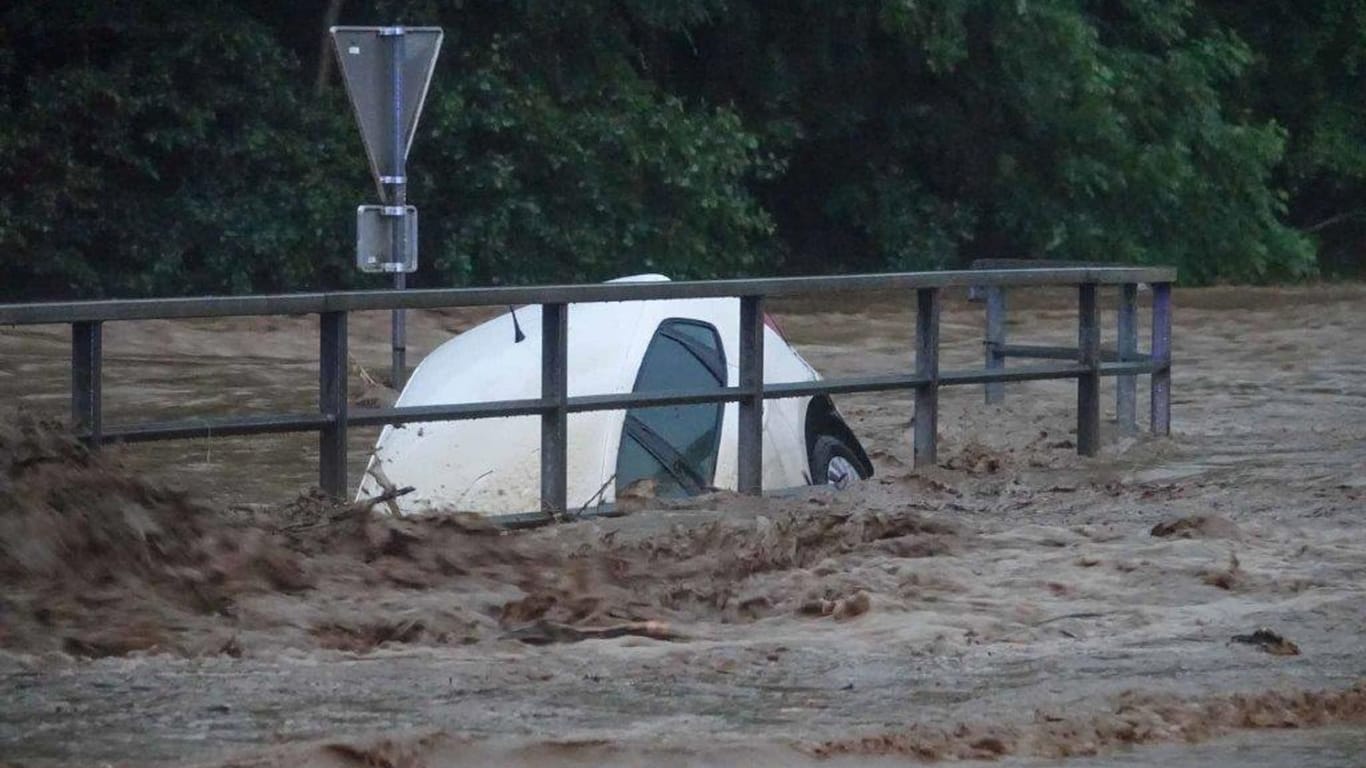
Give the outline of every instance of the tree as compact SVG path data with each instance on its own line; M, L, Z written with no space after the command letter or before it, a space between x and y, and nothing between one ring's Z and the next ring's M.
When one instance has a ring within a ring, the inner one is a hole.
M7 298L280 290L367 284L351 265L355 205L375 200L342 86L320 66L318 43L324 24L441 24L449 34L410 160L410 198L422 211L420 285L452 285L601 279L631 272L660 271L682 277L947 267L984 255L1177 264L1186 281L1287 279L1313 274L1313 242L1285 222L1308 229L1330 248L1359 247L1365 154L1360 125L1363 0L1325 0L1303 7L1285 0L842 0L465 0L321 0L299 4L230 0L188 11L170 0L14 0L0 14L0 94L12 117L0 125L0 287Z
M1209 0L1201 5L1215 23L1231 28L1253 51L1252 63L1244 78L1226 95L1231 106L1259 120L1273 120L1285 129L1288 137L1284 160L1276 169L1276 183L1289 191L1288 221L1316 238L1325 271L1361 274L1366 265L1366 146L1366 3L1361 0L1318 0L1314 2Z
M310 109L287 84L298 76L297 63L274 44L266 28L223 10L182 10L177 3L140 3L131 13L84 2L11 5L0 18L12 52L0 74L1 93L13 116L0 132L0 289L11 298L287 290L325 282L345 283L349 258L348 205L337 179L360 178L361 169L347 172L340 146L351 127L322 109Z
M707 3L586 0L532 0L523 3L405 4L364 9L350 6L347 23L439 23L449 34L412 154L410 197L423 207L423 249L433 257L428 279L446 285L593 280L646 271L666 272L675 277L706 278L772 269L772 220L750 191L751 182L771 176L777 166L731 108L673 96L642 69L633 37L641 27L678 32L701 17Z
M789 171L768 185L763 196L801 270L939 267L982 256L1176 263L1188 280L1285 278L1306 275L1313 267L1309 243L1282 223L1283 201L1269 182L1285 137L1276 125L1227 114L1220 96L1241 75L1252 56L1246 45L1217 28L1203 27L1190 1L1168 0L1085 2L1078 0L867 0L839 3L756 0L734 6L695 34L697 46L672 48L671 87L712 101L735 102L752 125L764 126L767 146L784 148Z
M168 0L147 0L119 5L63 0L58 4L21 1L0 14L0 28L14 45L0 54L0 92L16 118L0 129L0 244L5 293L14 298L280 290L345 286L361 280L351 267L354 206L371 198L360 144L339 83L316 90L298 62L312 59L317 20L336 3L313 10L246 0L188 11ZM413 153L411 196L423 210L421 282L438 285L592 279L646 269L700 277L745 272L764 254L773 225L746 185L774 168L732 110L675 99L629 65L624 20L612 23L608 3L532 3L397 8L358 3L343 9L346 23L394 22L412 16L453 30Z

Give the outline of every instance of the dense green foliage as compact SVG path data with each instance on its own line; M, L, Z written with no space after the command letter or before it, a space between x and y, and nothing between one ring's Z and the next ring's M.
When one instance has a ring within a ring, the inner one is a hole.
M351 268L355 204L375 201L358 135L322 35L330 9L343 24L440 24L449 34L410 160L410 198L422 210L422 284L447 285L590 280L645 270L694 277L948 267L986 256L1176 263L1190 281L1287 279L1312 275L1319 265L1358 270L1366 242L1365 0L842 0L503 0L275 3L235 0L189 9L171 0L14 0L0 14L0 296L8 298L261 291L376 284Z
M0 132L0 277L8 296L159 294L283 289L346 275L342 261L317 259L318 252L345 250L349 241L346 187L360 184L364 172L341 158L350 148L345 123L324 110L308 107L299 88L280 86L299 76L297 63L275 43L269 28L202 11L182 12L175 2L147 3L135 13L118 14L83 3L46 2L31 9L16 7L6 13L3 94L12 106Z
M413 167L416 200L429 200L426 235L435 246L435 268L454 284L593 279L635 271L707 276L744 272L753 266L763 239L772 233L772 223L743 183L768 173L757 143L732 110L687 106L677 98L664 94L615 60L607 62L599 76L568 83L517 68L514 63L532 58L544 42L522 35L497 35L485 45L457 55L462 76L434 104Z
M731 84L719 73L702 81L709 94L722 82L727 98L759 93L760 119L796 136L789 176L774 194L781 229L795 235L804 266L816 267L835 252L858 268L942 266L973 256L1079 259L1176 263L1195 280L1296 276L1313 266L1308 243L1277 220L1283 206L1268 181L1282 148L1282 132L1271 124L1234 121L1226 117L1219 90L1237 78L1251 55L1241 42L1218 30L1201 30L1190 3L1138 0L1105 4L1057 0L828 3L806 0L776 4L754 21L763 31L736 24L717 29L719 55L698 57L738 76ZM753 55L755 38L767 39L762 57Z
M1254 53L1253 65L1228 99L1247 114L1273 119L1289 133L1284 159L1276 169L1275 185L1289 192L1289 223L1315 238L1325 270L1360 273L1366 265L1366 2L1355 0L1321 0L1317 2L1222 0L1208 4L1210 13L1248 43Z

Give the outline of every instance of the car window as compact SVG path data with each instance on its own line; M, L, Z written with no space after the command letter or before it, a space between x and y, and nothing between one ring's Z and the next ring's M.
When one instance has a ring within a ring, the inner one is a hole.
M628 409L617 459L616 484L618 491L637 481L650 478L655 481L654 494L661 497L675 497L696 494L710 487L714 477L723 405L716 403ZM650 343L642 360L634 389L636 393L647 392L718 389L725 385L725 361L718 334L713 326L695 321L673 319L661 323Z

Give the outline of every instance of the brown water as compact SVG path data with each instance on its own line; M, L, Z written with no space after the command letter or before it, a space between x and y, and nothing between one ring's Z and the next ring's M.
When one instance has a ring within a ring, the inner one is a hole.
M486 541L439 529L368 527L352 538L322 539L300 549L311 589L242 588L229 615L198 615L124 599L38 633L15 618L0 669L0 758L36 764L179 763L257 751L259 764L538 764L790 764L811 759L863 765L926 756L1006 755L1018 765L1053 765L1056 754L1098 752L1066 764L1108 766L1201 761L1211 765L1360 766L1363 718L1313 701L1288 704L1271 692L1346 691L1366 677L1366 542L1360 517L1366 509L1366 286L1177 291L1173 439L1119 438L1109 424L1104 456L1081 460L1072 447L1074 388L1062 382L1009 385L1006 405L982 408L980 388L949 389L941 396L941 468L910 470L908 394L844 397L839 404L877 463L878 477L842 495L811 491L762 501L716 496L686 505ZM273 320L109 324L106 333L106 417L111 421L314 407L317 331L306 317ZM123 449L122 459L148 476L186 486L239 515L291 498L314 478L315 437L196 440ZM908 367L912 314L886 298L780 306L784 329L816 367L832 377ZM0 396L17 411L61 414L67 399L64 329L0 329ZM642 620L669 621L673 642L634 636L531 647L509 634L513 615L586 627ZM153 650L89 661L67 658L59 641L133 615L156 624ZM1072 305L1058 293L1012 297L1012 339L1064 344L1076 334ZM944 366L980 365L980 306L952 302L944 314ZM377 373L388 355L384 316L353 320L356 362ZM456 312L413 317L414 358L479 317ZM1229 639L1266 625L1298 644L1300 656L1275 656ZM1204 516L1187 537L1152 537L1155 523ZM404 556L374 552L378 535L413 537ZM1141 747L1127 747L1117 721L1142 715ZM1238 730L1243 725L1337 725L1289 734ZM374 431L353 436L352 476L356 478ZM439 573L442 552L470 564L468 573ZM819 608L860 604L868 610L840 619ZM1218 703L1240 691L1254 698L1243 710ZM237 657L212 653L231 637ZM357 372L352 392L369 393Z

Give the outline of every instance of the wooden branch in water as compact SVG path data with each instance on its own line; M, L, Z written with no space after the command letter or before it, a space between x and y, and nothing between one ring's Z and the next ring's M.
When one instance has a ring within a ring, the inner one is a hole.
M570 643L593 639L606 639L627 636L638 636L667 641L686 640L686 636L671 630L667 622L657 621L631 622L603 627L576 627L566 624L544 620L540 620L508 632L503 636L533 645L546 645L556 643Z
M406 486L399 488L389 487L382 493L358 503L368 510L379 504L392 501L402 496L415 491L415 487L411 486Z

